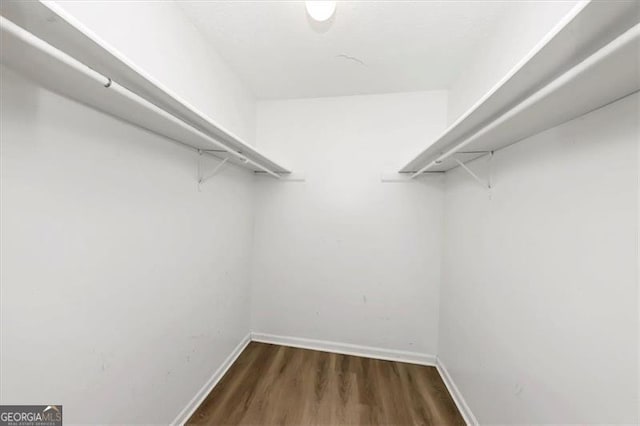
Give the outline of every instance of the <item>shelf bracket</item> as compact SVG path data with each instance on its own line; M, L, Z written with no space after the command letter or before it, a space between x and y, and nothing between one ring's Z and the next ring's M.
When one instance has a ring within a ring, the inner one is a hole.
M204 151L202 150L198 150L198 156L199 154L197 166L198 182L198 190L200 190L202 184L216 175L228 161L230 158L226 157L219 162L216 166L212 172L205 176L203 175L202 170L202 159Z
M493 155L493 151L489 151L489 159L488 176L486 180L485 180L480 177L463 162L454 156L453 160L464 170L477 182L484 188L490 191L492 187L491 180L491 162ZM463 152L458 153L463 155ZM473 153L478 153L477 151Z

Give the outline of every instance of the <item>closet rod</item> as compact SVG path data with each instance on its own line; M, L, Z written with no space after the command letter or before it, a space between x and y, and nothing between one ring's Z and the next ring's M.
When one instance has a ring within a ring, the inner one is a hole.
M0 16L0 28L20 40L75 70L87 76L105 88L113 90L119 94L141 105L152 112L209 142L220 149L211 151L230 154L243 163L249 164L280 180L281 176L258 163L231 149L217 140L188 124L109 78L103 75L64 52L58 49L2 16ZM196 150L207 154L207 150Z
M575 66L570 69L540 89L484 127L449 150L410 176L410 180L427 171L430 168L440 163L458 151L512 118L523 111L551 94L599 62L603 60L612 53L635 41L640 35L640 24L637 24L625 32Z

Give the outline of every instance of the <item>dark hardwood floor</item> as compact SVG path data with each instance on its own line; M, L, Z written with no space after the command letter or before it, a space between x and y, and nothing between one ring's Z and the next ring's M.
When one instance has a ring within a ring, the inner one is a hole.
M317 425L360 424L364 425L387 424L455 425L465 424L435 367L430 367L252 342L245 350L189 420L187 424L231 425L244 424L260 425L273 424L304 425L313 424Z

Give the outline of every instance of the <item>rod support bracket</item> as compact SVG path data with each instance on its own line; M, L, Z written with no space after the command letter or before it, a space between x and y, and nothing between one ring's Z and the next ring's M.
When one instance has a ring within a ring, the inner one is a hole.
M462 161L454 156L453 155L453 160L469 175L484 188L490 191L492 189L491 174L491 161L493 157L494 151L488 151L487 153L489 157L488 160L489 161L487 177L485 180L481 178ZM464 154L464 152L459 152L455 154Z
M204 151L198 148L197 174L198 182L198 190L201 191L201 185L207 181L215 176L229 160L227 156L219 162L212 171L208 175L204 175L202 171L203 168L202 163L202 159Z

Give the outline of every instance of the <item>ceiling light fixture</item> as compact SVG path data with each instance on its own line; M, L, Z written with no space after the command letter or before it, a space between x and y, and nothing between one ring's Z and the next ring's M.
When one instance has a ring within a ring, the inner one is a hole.
M306 10L310 17L316 21L321 22L328 20L334 14L336 7L336 1L305 1Z

